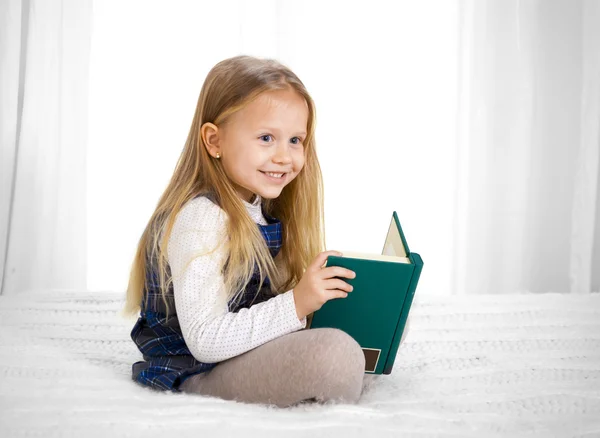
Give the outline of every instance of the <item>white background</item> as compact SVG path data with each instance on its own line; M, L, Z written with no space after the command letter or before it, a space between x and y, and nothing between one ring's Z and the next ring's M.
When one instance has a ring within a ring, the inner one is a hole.
M90 77L88 168L87 172L88 256L88 289L93 290L125 290L136 245L172 173L187 136L203 80L214 64L227 57L243 54L275 58L287 65L300 77L315 100L317 109L317 146L324 177L327 249L380 253L393 210L397 211L411 251L421 254L425 264L419 287L419 293L447 293L451 280L452 235L453 225L452 208L455 190L456 124L457 5L453 2L344 2L341 8L337 2L220 1L216 2L179 1L166 3L154 1L134 2L104 1L94 3Z

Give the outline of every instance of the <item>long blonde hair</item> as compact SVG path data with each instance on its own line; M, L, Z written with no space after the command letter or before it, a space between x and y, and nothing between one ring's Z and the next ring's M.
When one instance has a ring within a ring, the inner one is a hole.
M188 137L171 179L160 199L139 241L132 265L126 295L126 303L121 315L129 316L138 314L147 287L147 270L152 268L148 262L154 261L163 300L169 314L169 306L166 295L172 283L172 274L168 265L166 247L177 215L186 202L199 195L211 193L217 203L227 216L227 242L222 242L227 250L226 265L222 267L225 285L221 300L227 302L240 296L257 267L260 275L259 292L266 276L270 279L271 291L274 295L293 288L300 280L307 266L325 246L322 175L315 148L315 131L316 115L314 103L302 82L290 69L273 59L264 59L248 56L236 56L219 62L209 72L202 87ZM305 141L305 165L296 178L285 187L277 199L263 199L264 212L278 219L282 222L282 248L273 260L257 225L253 222L219 160L211 159L201 135L201 126L208 121L218 126L261 94L262 92L290 88L305 98L309 111L307 134Z

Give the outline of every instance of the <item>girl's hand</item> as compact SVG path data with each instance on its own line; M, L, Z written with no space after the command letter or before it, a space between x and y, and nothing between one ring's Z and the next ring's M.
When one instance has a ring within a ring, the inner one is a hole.
M324 303L332 299L339 298L345 298L348 293L352 291L353 287L343 280L335 277L355 278L355 273L348 269L336 266L327 267L323 267L329 255L334 255L341 256L342 253L335 251L326 251L319 254L308 267L297 285L293 290L297 314L299 319L301 319L315 311L321 308Z

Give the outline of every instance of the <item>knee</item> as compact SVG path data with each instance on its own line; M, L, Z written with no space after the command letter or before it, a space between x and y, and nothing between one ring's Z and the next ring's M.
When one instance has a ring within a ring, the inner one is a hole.
M316 354L322 356L325 362L329 362L334 368L343 365L348 366L345 368L354 368L359 369L364 372L365 358L361 347L355 339L342 330L330 328L322 328L318 329L314 329L317 335L313 346Z
M314 329L319 332L313 347L314 360L319 364L317 368L320 375L319 378L325 391L325 398L343 398L349 401L356 401L360 395L363 381L365 366L365 357L362 349L355 339L343 331L329 328Z

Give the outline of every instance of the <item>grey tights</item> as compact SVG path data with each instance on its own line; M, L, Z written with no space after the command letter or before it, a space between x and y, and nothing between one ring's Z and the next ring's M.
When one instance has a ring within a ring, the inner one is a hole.
M180 388L183 392L192 393L249 403L273 404L279 407L286 407L305 401L326 402L332 400L356 404L362 393L365 364L365 357L359 344L350 336L341 330L328 328L307 329L284 335L245 353L222 362L210 371L190 377L184 381Z

